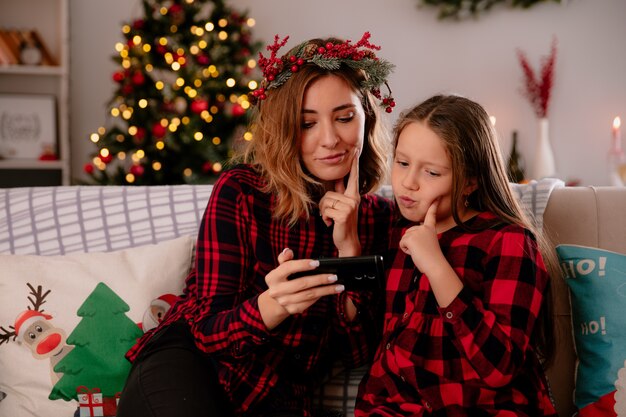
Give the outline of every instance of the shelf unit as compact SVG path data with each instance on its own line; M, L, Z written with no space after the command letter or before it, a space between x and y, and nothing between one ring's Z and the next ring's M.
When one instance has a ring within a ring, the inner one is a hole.
M69 0L0 0L0 28L7 30L15 29L26 30L36 29L59 65L52 66L0 65L0 94L42 94L55 96L56 106L56 152L59 160L41 161L37 159L0 159L0 187L38 186L55 185L69 185L71 181L70 169L69 82Z

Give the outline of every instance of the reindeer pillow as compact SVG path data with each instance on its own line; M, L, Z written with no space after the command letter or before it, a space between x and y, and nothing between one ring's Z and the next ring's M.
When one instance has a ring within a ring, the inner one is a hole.
M62 256L0 255L0 375L0 391L7 395L0 403L0 416L22 416L72 417L80 403L81 415L115 415L115 394L122 390L130 365L123 356L142 333L142 329L155 326L160 316L181 292L192 263L194 240L190 235L166 242L109 253L79 253Z

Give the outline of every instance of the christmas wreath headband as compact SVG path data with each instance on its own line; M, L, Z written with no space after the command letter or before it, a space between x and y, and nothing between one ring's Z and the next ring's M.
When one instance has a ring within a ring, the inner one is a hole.
M271 53L268 58L259 53L258 65L262 70L264 78L259 88L252 92L252 102L256 104L266 98L266 91L280 87L302 66L308 63L313 64L323 69L331 71L339 69L341 65L345 65L356 70L361 70L367 75L361 84L362 88L371 92L381 103L386 112L390 113L395 105L387 79L394 67L391 63L383 59L379 59L374 52L380 50L380 46L369 43L370 33L366 31L360 40L354 44L349 40L337 43L329 42L322 46L306 41L296 46L290 56L277 57L278 50L287 43L289 35L282 40L275 34L274 43L265 47ZM380 91L383 84L389 92L383 97Z

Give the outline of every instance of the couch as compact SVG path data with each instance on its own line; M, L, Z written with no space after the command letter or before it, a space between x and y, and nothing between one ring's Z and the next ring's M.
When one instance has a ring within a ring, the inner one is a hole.
M66 291L64 303L70 304L85 281L103 273L114 293L124 293L124 285L133 286L133 295L122 296L129 306L125 314L135 323L148 326L150 309L166 306L167 295L179 291L193 255L193 243L202 214L211 191L211 185L177 185L144 187L100 186L76 186L0 189L0 255L0 264L0 268L16 259L9 272L20 276L15 279L0 275L0 303L5 295L0 322L3 333L10 334L13 317L33 298L41 299L47 287L62 281L53 276L39 292L35 284L48 275L64 275L63 279L74 279L73 273L89 278L75 279ZM586 245L626 253L626 188L608 187L563 187L562 183L540 196L534 186L516 186L517 192L529 211L536 216L556 243ZM31 357L10 338L6 338L4 346L0 343L0 387L8 396L0 402L0 414L15 417L39 415L63 415L79 406L89 411L102 400L97 391L88 386L71 401L49 401L46 407L39 406L38 392L21 392L23 387L41 388L47 398L52 383L41 375L45 367ZM558 355L548 375L560 417L572 416L575 411L573 400L576 358L572 335L568 289L562 280L556 280L554 321L557 329ZM318 402L350 412L358 383L365 370L361 369L350 374L337 372L318 394ZM65 334L74 328L68 339L75 340L82 334L78 330L90 315L83 312L94 294L104 292L98 284L94 290L78 297L82 303L70 308L77 311L75 320L66 324ZM42 365L41 371L33 376L36 380L12 384L11 378L22 378L25 370ZM21 282L16 290L7 291L7 287L33 270L29 288ZM26 361L12 374L6 370L19 360L8 358L8 351ZM26 402L15 414L5 414L12 396L15 403ZM55 307L47 311L58 320L61 307ZM133 274L147 276L147 281L135 278ZM11 311L6 304L20 304ZM179 278L161 277L166 272ZM61 389L56 398L66 399ZM15 272L22 263L30 266ZM122 282L129 270L133 276ZM88 270L86 264L99 265ZM61 298L62 288L55 292ZM160 247L176 241L176 245Z

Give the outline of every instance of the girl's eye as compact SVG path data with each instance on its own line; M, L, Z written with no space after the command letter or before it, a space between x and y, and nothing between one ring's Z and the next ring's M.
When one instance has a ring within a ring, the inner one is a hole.
M312 122L305 122L307 121L301 123L303 124L301 125L302 129L310 129L316 123Z
M437 172L430 170L428 170L426 171L429 176L438 177L441 175Z
M400 160L395 160L395 163L402 167L407 167L408 165L408 163L404 161Z

